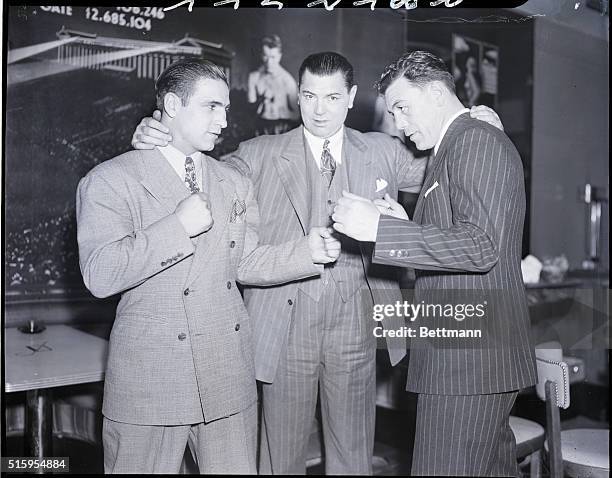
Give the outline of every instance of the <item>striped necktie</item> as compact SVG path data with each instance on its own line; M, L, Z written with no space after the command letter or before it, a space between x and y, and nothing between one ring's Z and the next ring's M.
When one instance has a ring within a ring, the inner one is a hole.
M324 142L322 154L321 159L321 172L322 176L326 178L329 187L333 179L336 168L336 163L334 159L329 150L329 139L326 139Z
M200 192L200 190L197 181L195 169L195 165L193 159L190 157L186 157L185 162L185 182L189 189L192 193L196 193Z

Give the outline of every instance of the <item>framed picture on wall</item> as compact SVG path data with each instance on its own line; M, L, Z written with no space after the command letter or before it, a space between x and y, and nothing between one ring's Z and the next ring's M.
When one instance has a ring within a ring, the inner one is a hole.
M499 47L461 35L452 34L452 66L457 95L466 106L470 107L479 104L496 108L498 87Z

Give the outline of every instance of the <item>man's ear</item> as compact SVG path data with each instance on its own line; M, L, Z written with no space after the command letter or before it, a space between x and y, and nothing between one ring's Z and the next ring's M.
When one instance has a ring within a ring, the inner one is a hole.
M436 106L442 106L443 103L448 90L441 82L437 81L433 81L427 85L427 88L430 96Z
M348 107L349 109L353 107L354 100L357 92L357 85L353 85L349 91L349 102Z
M164 99L163 105L164 107L164 111L169 117L174 118L177 114L179 109L182 105L182 100L174 93L170 92L165 94Z

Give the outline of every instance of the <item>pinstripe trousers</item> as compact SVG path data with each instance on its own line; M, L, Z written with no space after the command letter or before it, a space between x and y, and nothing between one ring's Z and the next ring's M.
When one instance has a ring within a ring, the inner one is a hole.
M516 442L509 424L510 411L517 396L516 392L482 395L441 395L419 394L417 408L415 444L413 454L411 476L520 476L516 456Z
M307 446L314 420L318 388L320 393L326 474L371 474L374 439L375 401L375 362L376 342L362 309L363 294L359 292L344 303L331 280L318 303L299 290L291 325L285 356L281 358L274 382L262 384L263 404L259 474L305 474Z

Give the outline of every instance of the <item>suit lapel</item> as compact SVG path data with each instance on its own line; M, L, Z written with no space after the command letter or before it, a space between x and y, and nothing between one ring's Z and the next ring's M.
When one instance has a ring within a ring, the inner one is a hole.
M140 157L141 183L149 192L166 210L169 214L174 212L178 203L190 195L189 191L165 158L157 149L149 151L142 151Z
M210 249L219 245L223 236L224 232L228 225L231 211L234 201L234 190L231 183L223 178L219 167L215 159L208 157L203 157L203 161L206 161L206 169L208 173L208 178L209 190L204 192L208 194L213 218L213 225L211 229L197 237L196 245L194 255L189 273L187 278L186 285L194 282L201 273L205 271L205 262L209 259L211 254ZM205 178L202 183L207 183Z
M272 156L282 183L301 224L304 233L306 233L308 219L309 191L307 175L304 165L305 161L304 157L306 144L303 135L302 128L297 128L288 134L289 139L280 155L278 156Z
M342 165L347 168L347 174L351 193L370 199L375 183L377 171L372 166L370 155L366 154L367 149L367 145L358 138L351 129L345 128L343 151L343 160Z
M439 178L441 168L441 164L445 161L445 157L449 146L456 136L455 129L467 118L469 118L469 113L463 113L454 120L449 126L441 142L436 155L431 157L428 162L426 175L416 206L413 220L418 223L421 223L425 196L427 192Z
M438 167L445 152L438 150L438 154L429 158L425 178L419 194L413 217L413 221L421 224L424 202L426 200L425 196L426 192L430 189L437 179L438 171Z

